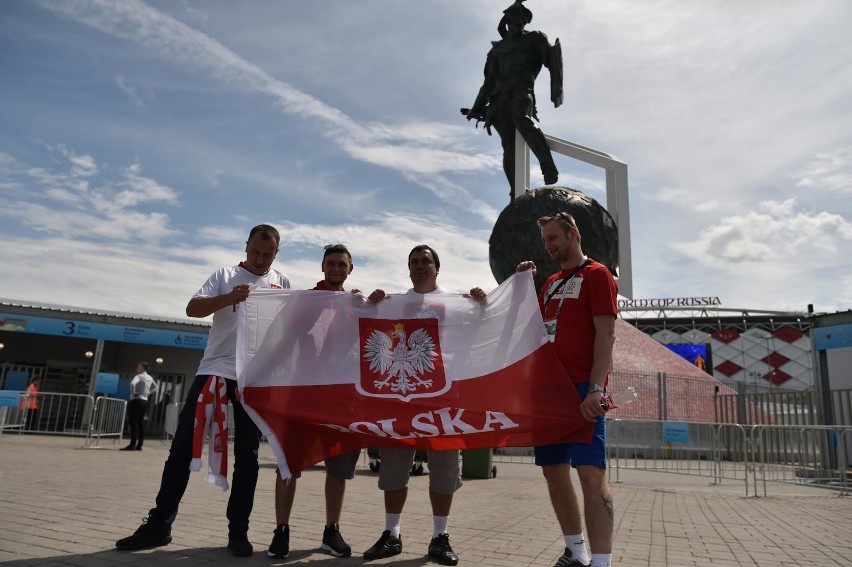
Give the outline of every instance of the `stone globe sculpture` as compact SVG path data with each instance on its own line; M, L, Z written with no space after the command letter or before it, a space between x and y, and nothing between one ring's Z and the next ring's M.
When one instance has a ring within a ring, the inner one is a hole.
M618 260L618 236L615 222L607 210L592 198L577 190L568 187L554 186L531 191L511 201L498 217L489 240L489 259L492 273L499 284L514 273L518 263L525 260L533 260L537 266L536 289L540 288L549 276L561 268L549 258L542 244L540 230L536 223L537 218L563 211L569 213L575 218L582 240L582 247L585 254L608 267L613 274L617 276Z

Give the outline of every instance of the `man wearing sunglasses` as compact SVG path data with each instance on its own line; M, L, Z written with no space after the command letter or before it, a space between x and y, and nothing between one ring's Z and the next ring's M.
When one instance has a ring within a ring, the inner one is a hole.
M607 267L583 255L581 237L574 218L568 213L560 212L538 219L543 244L551 259L558 263L561 269L546 281L538 296L547 334L581 398L580 411L584 418L596 424L591 444L567 443L535 447L536 464L540 466L547 483L551 501L565 540L565 551L554 567L610 567L614 516L611 491L606 476L605 410L600 406L612 360L615 320L617 309L617 286ZM592 555L590 559L585 547L579 504L570 474L572 466L576 471L583 491L584 513ZM517 271L537 270L533 262L525 261L517 265Z

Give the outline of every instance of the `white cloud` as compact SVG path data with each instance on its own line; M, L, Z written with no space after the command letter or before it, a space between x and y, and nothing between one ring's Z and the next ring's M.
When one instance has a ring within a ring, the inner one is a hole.
M176 191L142 175L142 167L137 163L125 169L124 179L117 183L117 187L125 188L117 194L115 200L118 208L123 209L147 202L163 202L174 203L179 200Z
M795 186L811 189L824 189L835 192L847 194L852 194L852 144L832 151L818 152L797 174L799 178Z
M129 80L123 75L118 75L113 78L116 84L122 92L124 92L133 103L140 108L147 109L147 105L142 97L139 93L137 87L131 84Z
M826 212L812 213L798 210L796 199L789 199L783 202L771 201L760 202L757 211L727 217L700 232L698 240L681 244L674 244L673 247L714 268L739 269L739 262L753 262L758 266L768 264L777 266L788 264L790 272L801 264L810 270L836 265L838 252L849 248L852 243L852 225L840 215Z
M711 199L695 191L682 188L663 187L655 192L640 193L639 197L649 201L672 205L671 209L657 209L659 214L666 212L670 214L678 214L674 212L684 209L694 213L711 213L725 208L724 204L717 200Z
M343 242L349 247L358 270L358 287L385 287L389 291L411 287L407 275L407 255L416 244L429 244L438 252L442 263L440 282L445 286L465 290L477 285L484 289L495 284L488 265L488 232L480 230L470 230L430 216L417 216L386 213L364 219L357 224L348 224L339 226L322 224L304 224L285 221L278 225L282 238L283 266L287 266L287 249L308 250L320 250L324 244ZM311 274L308 278L316 279L321 256L308 260Z
M72 168L69 174L73 177L90 177L98 174L98 167L94 158L90 155L81 155L77 154L63 145L59 145L58 150L71 164Z
M77 193L61 188L48 188L45 194L53 200L66 203L67 204L79 203L81 201Z
M473 128L457 111L472 102L502 6L475 0L437 11L433 5L376 0L286 4L258 2L197 4L205 13L168 2L69 0L40 3L45 8L10 13L6 19L23 40L9 53L0 138L0 207L4 244L13 249L21 238L46 235L45 246L58 246L51 234L82 241L62 250L80 263L57 263L63 269L89 273L101 270L95 246L150 264L164 258L165 270L188 263L191 274L168 292L178 296L177 311L209 271L240 258L246 228L264 220L288 232L279 265L303 288L318 279L317 246L335 239L352 244L358 265L352 281L359 286L407 287L404 257L417 238L442 250L444 285L462 289L489 279L486 230L507 198L498 139ZM699 3L535 0L533 28L562 39L567 102L558 110L547 102L547 72L538 78L541 127L550 134L618 156L629 165L634 287L643 296L720 295L727 307L850 306L849 210L852 74L845 72L852 50L847 38L852 5L844 1L732 3L720 0ZM557 157L563 183L599 197L604 193L602 174ZM95 304L110 291L79 286L68 303ZM142 311L157 302L136 286ZM6 263L1 282L12 281L19 265ZM143 249L142 240L160 238L160 253ZM532 184L542 181L533 158ZM134 263L114 262L122 271Z
M679 188L663 187L655 192L642 195L647 199L661 202L674 203L682 203L685 201L690 202L695 200L694 194L685 189Z
M162 252L154 247L128 243L117 240L106 246L102 242L58 237L38 238L14 237L0 251L0 261L13 263L17 266L16 277L4 279L3 296L17 300L132 313L140 313L177 319L185 319L184 308L188 300L210 273L200 276L198 266L174 256L163 258ZM47 266L55 277L44 277L44 271Z
M55 151L66 161L56 163L57 171L24 165L13 159L4 159L0 165L0 179L8 179L29 195L27 201L0 195L0 215L12 218L24 225L44 233L62 235L66 238L155 241L177 233L171 228L168 213L136 210L139 205L151 203L157 206L177 204L178 196L175 191L143 175L140 164L134 164L120 171L116 180L100 174L96 160L89 155L80 155L60 144ZM39 199L39 190L43 190L45 199Z
M670 284L688 294L720 296L725 306L738 307L758 306L764 309L786 309L802 311L809 302L817 305L817 311L848 308L852 299L852 291L844 283L850 280L846 251L852 247L852 224L840 215L827 212L812 212L804 210L795 200L761 202L755 211L725 217L699 232L694 240L670 245L683 259L666 255L668 265L660 270L670 278ZM685 273L684 266L695 266Z
M208 36L163 13L135 0L104 3L77 0L60 3L46 2L43 6L104 32L158 51L167 59L180 61L207 71L227 82L238 87L275 96L282 109L289 114L313 118L322 132L354 158L403 172L439 174L443 172L482 171L494 166L495 158L488 156L473 156L457 151L455 142L446 143L440 132L454 130L445 126L419 122L408 125L402 124L359 123L341 110L328 105L286 82L276 79ZM488 212L488 207L480 203L471 203L467 210ZM437 191L436 196L443 197L445 191ZM467 193L467 202L476 200ZM396 142L396 146L387 145L388 140Z
M613 1L609 2L548 3L554 23L570 26L560 30L566 50L567 115L545 108L542 124L562 125L568 138L576 131L592 137L598 149L616 152L631 166L631 180L655 180L654 187L688 188L691 192L721 201L712 211L731 203L736 211L751 205L756 198L755 185L780 181L774 174L787 171L803 154L840 143L848 144L852 115L843 110L852 90L852 74L840 72L841 61L849 62L850 50L841 21L849 21L849 5L839 2L785 3L782 11L769 2L751 2L745 10L741 4L719 1L692 3ZM791 188L786 188L781 199L793 193Z
M484 202L474 199L465 188L441 175L426 175L410 173L405 177L424 187L443 200L456 203L461 208L477 214L487 221L492 222L496 220L499 213Z
M146 314L182 319L187 301L214 270L223 265L233 265L244 258L244 243L247 233L227 226L211 227L204 232L205 237L217 236L215 242L202 247L177 244L164 248L151 244L114 239L109 246L83 239L10 237L0 251L0 265L19 265L15 278L4 279L3 295L13 299ZM487 290L496 286L487 263L487 235L448 224L439 219L386 214L377 216L364 223L335 226L272 221L282 234L281 251L274 267L288 275L296 288L311 288L322 276L320 267L323 244L342 242L350 246L356 266L348 284L367 292L380 287L390 293L402 292L410 286L406 264L408 253L414 245L426 243L434 247L441 257L440 284L464 293L475 285ZM57 286L55 278L43 278L44 266L50 266L51 273L62 275L62 285Z

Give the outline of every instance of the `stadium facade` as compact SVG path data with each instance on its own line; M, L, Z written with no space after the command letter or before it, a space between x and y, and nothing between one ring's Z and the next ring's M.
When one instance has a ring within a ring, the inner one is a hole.
M724 384L735 388L744 386L755 390L772 389L805 390L814 387L814 359L811 335L812 313L773 311L723 307L719 297L686 297L688 298L622 299L618 301L621 318L652 338L695 364Z

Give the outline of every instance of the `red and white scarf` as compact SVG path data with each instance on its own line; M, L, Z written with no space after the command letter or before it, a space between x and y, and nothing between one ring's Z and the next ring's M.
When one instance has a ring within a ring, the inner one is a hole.
M192 454L192 459L189 467L192 472L201 470L204 439L208 437L208 472L204 480L204 484L219 486L226 492L229 487L227 479L227 441L228 437L227 426L227 410L228 398L225 380L220 377L210 375L207 380L198 398L196 405Z

